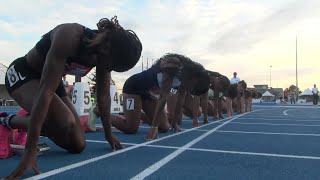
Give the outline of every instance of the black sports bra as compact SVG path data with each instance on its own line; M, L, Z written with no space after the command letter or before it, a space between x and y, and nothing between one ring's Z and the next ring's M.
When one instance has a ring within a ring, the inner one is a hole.
M64 74L68 74L73 75L82 76L82 77L88 74L93 67L89 67L85 65L73 62L74 57L68 57L68 58L65 65ZM43 35L41 39L37 42L36 47L37 52L45 59L46 56L51 46L51 40L50 35L51 37L52 30L47 33ZM83 26L84 30L83 31L83 37L89 38L93 38L95 31ZM83 52L84 46L83 38L81 38L81 44L77 54L81 54L80 53L82 50Z

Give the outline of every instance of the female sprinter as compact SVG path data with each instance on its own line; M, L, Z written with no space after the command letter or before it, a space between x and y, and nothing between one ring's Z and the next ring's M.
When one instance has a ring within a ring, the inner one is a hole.
M229 87L230 83L229 79L227 77L215 72L207 71L210 76L210 88L209 93L211 89L212 90L213 102L209 101L208 94L208 92L204 93L199 96L192 96L188 94L185 99L184 107L183 111L185 115L190 117L193 118L193 126L196 127L198 126L198 118L201 114L201 112L203 113L204 117L204 123L208 123L208 114L209 114L213 115L215 119L218 119L219 114L219 118L223 118L222 115L222 100L223 96L227 91ZM200 108L201 106L201 110L200 112Z
M178 99L176 103L168 103L167 106L175 106L176 111L171 120L173 130L180 131L178 124L179 116L181 113L183 102L183 98L186 94L194 89L201 94L205 93L209 88L209 77L202 65L191 60L187 57L177 54L167 54L162 57L149 69L128 78L123 87L123 96L124 100L123 104L124 114L124 118L119 116L112 116L112 125L118 129L125 133L136 133L139 127L141 116L141 110L143 110L147 118L145 122L151 125L150 131L145 140L151 140L157 137L158 132L165 132L169 130L171 126L168 120L165 110L165 106L170 93L178 94Z
M110 76L111 71L123 72L128 70L135 66L140 57L142 49L142 45L135 33L130 30L126 30L119 25L116 16L110 20L105 18L100 20L97 24L98 30L92 30L76 23L64 24L59 25L43 36L41 40L24 56L12 62L7 71L5 80L7 89L10 94L13 98L22 108L31 113L29 117L22 117L1 113L0 138L5 141L0 142L0 149L7 157L10 152L9 142L4 136L9 136L11 129L28 129L28 136L24 154L20 163L8 178L11 179L16 179L22 176L27 169L32 168L36 173L40 173L37 167L37 154L36 147L40 134L48 137L56 144L62 148L72 153L78 153L82 152L85 146L85 142L84 135L80 126L79 118L72 103L68 98L62 83L61 78L64 74L68 74L80 76L85 76L95 66L97 70L97 94L99 107L102 117L102 121L105 131L105 138L114 150L122 148L118 139L112 135L110 117L110 96L109 92Z

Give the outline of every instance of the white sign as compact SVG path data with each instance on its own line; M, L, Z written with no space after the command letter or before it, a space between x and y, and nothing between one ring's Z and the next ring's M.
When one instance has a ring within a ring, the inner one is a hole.
M113 113L117 113L116 114L123 112L123 108L121 104L119 93L118 94L118 89L116 85L110 85L110 89L111 105L111 111L109 112Z
M73 91L72 94L72 102L79 116L88 115L89 115L89 108L92 106L90 89L89 84L85 82L76 82L74 85Z
M76 82L74 86L74 89L72 95L72 102L79 116L88 115L89 115L89 108L92 106L90 89L89 88L89 84L85 82ZM110 85L111 108L110 110L112 110L109 112L117 114L123 112L123 109L121 104L117 86L115 85Z

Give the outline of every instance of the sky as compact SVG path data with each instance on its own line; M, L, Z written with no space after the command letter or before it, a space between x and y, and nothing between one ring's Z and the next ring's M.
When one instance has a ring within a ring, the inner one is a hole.
M316 0L222 0L203 0L199 1L193 0L110 0L106 1L96 0L71 0L67 1L57 0L33 0L28 1L14 0L6 1L0 0L0 63L8 66L13 60L26 54L44 34L59 24L76 22L95 30L98 21L102 18L110 18L117 15L120 24L126 29L134 30L143 44L143 50L141 59L134 68L124 73L112 73L112 77L121 89L125 80L133 74L141 72L141 61L149 61L149 65L166 53L176 53L183 54L200 63L208 70L217 71L231 78L233 72L237 72L239 77L247 82L249 88L256 84L270 84L270 73L271 75L271 86L275 88L285 88L296 83L296 36L298 41L298 81L300 89L312 88L314 84L320 84L320 50L320 10L320 1ZM0 83L3 83L5 68L0 67ZM74 77L67 76L69 83L74 81ZM84 77L82 81L89 81L88 77Z

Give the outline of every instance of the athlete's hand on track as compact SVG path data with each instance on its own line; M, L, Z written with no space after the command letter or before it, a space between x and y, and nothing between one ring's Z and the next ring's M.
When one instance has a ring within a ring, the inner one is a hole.
M145 139L146 141L150 141L158 138L158 127L151 127L147 136Z
M113 151L119 150L124 148L123 147L121 144L121 143L115 136L111 135L112 136L106 136L106 139L109 143Z
M208 122L208 118L204 118L203 123L203 124L207 124Z
M178 124L176 123L172 123L172 129L171 130L175 132L180 132L181 130Z
M35 174L40 174L37 163L37 148L35 147L29 147L25 149L24 154L17 168L7 177L4 179L20 179L23 175L25 171L31 169L31 168L34 170Z
M193 119L193 127L198 127L199 126L198 119Z

